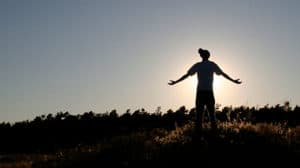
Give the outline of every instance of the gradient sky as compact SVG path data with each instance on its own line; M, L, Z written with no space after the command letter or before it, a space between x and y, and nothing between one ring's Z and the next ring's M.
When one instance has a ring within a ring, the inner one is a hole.
M191 77L180 83L171 87L167 85L168 80L177 79L182 75L195 63L201 60L196 51L200 47L210 50L212 55L211 60L216 62L224 71L234 78L240 78L244 83L240 85L236 85L221 77L216 77L215 94L217 104L238 106L242 105L257 106L282 104L286 100L290 101L292 105L300 104L299 84L300 60L299 54L300 34L300 1L296 0L205 0L61 0L0 0L0 81L0 122L5 121L11 122L32 119L36 116L61 111L68 111L73 114L77 114L89 111L100 113L117 109L120 115L128 109L134 110L144 108L151 113L160 105L163 111L171 108L175 110L184 105L189 108L193 107L196 88L196 76Z

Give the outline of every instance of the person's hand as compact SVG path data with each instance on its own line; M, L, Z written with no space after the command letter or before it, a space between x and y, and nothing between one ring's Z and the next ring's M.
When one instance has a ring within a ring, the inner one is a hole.
M170 80L168 84L171 85L177 84L176 83L176 82L172 80Z
M234 79L234 83L239 84L243 83L242 82L240 79L236 79L235 81Z

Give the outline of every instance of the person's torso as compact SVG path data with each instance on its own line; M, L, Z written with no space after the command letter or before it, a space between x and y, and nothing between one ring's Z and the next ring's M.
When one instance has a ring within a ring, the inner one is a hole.
M213 90L213 85L214 73L216 68L216 64L210 61L202 61L204 62L199 62L197 65L197 71L198 81L198 85L197 89L200 90Z

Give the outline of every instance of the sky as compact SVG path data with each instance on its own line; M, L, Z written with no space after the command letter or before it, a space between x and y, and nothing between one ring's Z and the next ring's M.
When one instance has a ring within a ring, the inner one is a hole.
M43 0L0 0L0 122L13 122L27 120L32 120L35 116L63 111L68 111L72 114L81 114L88 111L99 113L109 112L115 108L120 115L128 109L135 110L144 108L149 112L154 112L157 107L161 107L162 111L170 109L175 110L184 105L188 108L194 107L197 80L195 75L174 86L168 86L168 81L177 79L187 72L192 65L201 60L197 52L198 48L208 49L211 54L211 60L218 64L224 72L233 78L239 78L243 81L242 85L237 85L220 76L215 77L214 91L216 102L223 106L260 106L281 104L285 101L289 101L294 106L300 103L299 85L300 59L298 50L300 42L300 1L296 0L183 0Z

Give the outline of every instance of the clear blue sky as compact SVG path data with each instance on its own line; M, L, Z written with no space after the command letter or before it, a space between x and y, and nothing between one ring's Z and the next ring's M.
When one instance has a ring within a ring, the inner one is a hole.
M215 94L217 102L223 105L248 105L252 106L269 104L274 105L289 100L292 105L300 104L299 84L300 60L299 54L300 36L300 0L215 0L101 0L0 0L0 81L0 122L5 121L11 122L29 119L33 119L37 115L67 111L73 114L78 114L91 110L100 113L117 109L119 113L124 113L128 109L136 110L142 107L151 112L161 105L163 112L169 108L176 109L184 104L189 108L194 106L196 78L192 77L173 87L167 85L168 80L176 79L185 73L195 62L201 61L196 50L200 47L210 50L212 55L211 60L215 61L224 71L234 78L241 78L244 83L240 85L236 85L221 77L216 78Z

